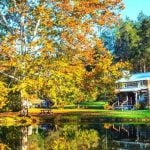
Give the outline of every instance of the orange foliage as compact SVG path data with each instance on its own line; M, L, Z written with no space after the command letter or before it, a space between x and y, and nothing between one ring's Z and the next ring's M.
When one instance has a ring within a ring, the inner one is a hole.
M14 18L18 21L11 30L8 35L4 37L1 43L0 48L1 57L0 62L1 64L0 69L4 71L1 72L3 82L5 82L4 78L6 77L10 79L10 83L7 83L7 87L14 91L20 91L22 98L31 99L38 97L47 97L58 103L64 101L81 101L91 97L95 99L100 92L104 92L103 90L108 86L114 87L115 80L119 78L121 74L120 70L126 66L122 62L120 63L114 64L112 55L105 49L102 41L94 33L93 29L96 24L101 26L106 25L111 26L117 23L118 16L117 11L123 8L121 0L106 0L102 1L96 0L71 0L73 1L65 0L62 1L58 0L45 1L47 0L40 0L38 4L33 7L30 6L26 0L22 1L17 1L15 5L12 1L12 5L8 8L10 17L18 13L18 17Z

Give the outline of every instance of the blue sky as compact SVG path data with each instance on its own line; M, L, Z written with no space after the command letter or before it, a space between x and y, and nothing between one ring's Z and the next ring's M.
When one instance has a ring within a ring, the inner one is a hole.
M144 14L150 16L150 0L123 0L123 1L125 4L125 8L122 12L121 15L122 13L122 18L126 18L127 15L130 19L135 20L136 20L139 13L139 12L143 11Z

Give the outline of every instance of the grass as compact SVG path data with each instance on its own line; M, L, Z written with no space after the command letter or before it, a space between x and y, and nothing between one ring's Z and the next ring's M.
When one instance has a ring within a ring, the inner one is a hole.
M90 101L92 102L81 102L79 105L80 108L93 109L103 109L105 104L109 104L108 103L103 101L96 102ZM65 104L64 109L74 109L78 107L77 105L73 104L71 105L66 105Z
M108 102L101 101L99 102L83 102L79 104L81 105L79 106L84 107L88 109L103 109L106 104L108 104Z
M29 108L29 113L31 117L32 118L24 117L20 117L15 113L14 112L14 116L12 112L11 114L6 112L4 113L0 113L0 125L8 125L6 126L17 124L17 125L26 124L31 124L36 123L45 119L49 119L54 116L55 116L61 119L61 120L65 119L68 121L70 121L70 117L72 120L72 117L78 117L82 119L83 121L106 122L137 122L135 123L142 122L150 122L150 110L127 110L123 111L119 110L112 110L94 109L82 109L84 108L78 109L52 109L54 115L44 115L40 116L40 110L42 109L36 108L31 108L30 110ZM68 119L66 119L66 116L68 116Z
M53 108L52 111L55 117L56 116L58 115L63 116L81 116L81 118L86 118L84 119L93 118L98 118L114 119L119 119L126 120L127 122L131 120L136 121L150 121L150 110L123 110L125 111L117 110L105 110L103 109L105 104L108 104L105 102L84 102L80 103L80 109L77 109L77 105L67 105L63 107L65 108L56 108L58 109ZM0 113L0 124L2 123L6 124L4 123L10 124L14 122L22 122L21 117L18 117L19 113L10 112L6 112L4 113ZM26 118L25 120L27 123L35 119L32 118L36 117L36 118L41 120L42 119L51 117L48 115L42 115L41 117L40 113L42 108L30 108L29 110L29 114L31 117L31 119Z
M57 115L58 114L82 114L80 115L85 114L88 116L92 116L91 115L102 117L115 118L124 118L128 119L132 118L137 119L142 119L149 118L150 120L150 110L127 110L123 111L119 110L111 110L95 109L85 109L82 108L78 109L52 109L53 113ZM32 107L29 111L30 114L33 115L39 114L41 109L33 108Z

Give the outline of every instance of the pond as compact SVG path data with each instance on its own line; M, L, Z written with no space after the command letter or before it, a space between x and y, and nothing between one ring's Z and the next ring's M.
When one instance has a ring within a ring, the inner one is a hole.
M83 121L79 119L73 119L69 121L62 121L55 119L51 119L45 120L38 124L34 124L26 126L0 126L0 150L3 150L2 147L5 147L5 149L18 150L150 150L150 124L139 124L129 123L131 124L123 123L107 123L95 121Z

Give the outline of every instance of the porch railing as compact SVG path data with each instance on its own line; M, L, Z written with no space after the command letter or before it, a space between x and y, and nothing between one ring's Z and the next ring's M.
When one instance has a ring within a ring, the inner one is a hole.
M128 100L126 100L122 102L121 105L122 110L124 110L124 105L128 105Z
M128 109L132 109L133 106L131 104L130 105L128 100L124 100L121 104L119 101L117 101L112 104L112 108L115 109L122 109L120 110Z
M119 106L119 101L117 101L112 104L112 108L115 109L116 106Z

